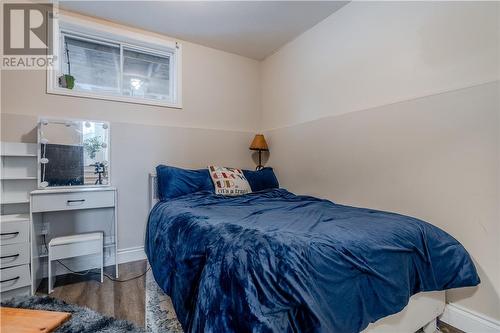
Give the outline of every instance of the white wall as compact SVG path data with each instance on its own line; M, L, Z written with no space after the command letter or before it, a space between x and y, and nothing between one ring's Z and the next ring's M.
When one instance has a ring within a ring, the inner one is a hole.
M326 197L340 203L394 211L422 218L448 231L466 247L476 262L482 281L480 287L450 291L447 300L500 320L500 293L499 138L500 89L499 84L499 3L429 2L352 2L347 5L285 46L262 63L262 121L271 151L270 164L275 167L281 184L292 191Z
M252 132L260 126L259 112L260 108L260 83L259 62L251 59L187 42L181 42L183 49L182 69L183 93L183 109L176 109L93 99L46 94L46 73L42 70L20 70L16 71L8 70L2 71L2 113L62 117L85 118L141 124L220 129ZM168 37L99 20L87 18L90 22L95 21L108 25L131 31L137 31L144 34L171 41ZM83 16L68 13L69 16Z
M111 121L112 185L118 188L119 233L118 242L119 250L143 245L144 230L148 212L147 195L148 174L159 163L195 168L202 168L211 163L251 168L255 165L247 148L260 124L260 83L259 62L247 58L182 41L183 49L183 109L174 109L137 104L46 94L46 73L42 71L1 71L1 139L7 141L36 142L36 123L39 116L104 120ZM162 38L169 38L146 32L142 32ZM118 26L108 22L100 22L105 24ZM119 26L128 31L133 29Z
M267 129L296 124L311 120L350 112L493 81L499 78L498 4L494 2L485 3L471 2L351 2L265 60L262 66L262 90L263 98L262 125Z

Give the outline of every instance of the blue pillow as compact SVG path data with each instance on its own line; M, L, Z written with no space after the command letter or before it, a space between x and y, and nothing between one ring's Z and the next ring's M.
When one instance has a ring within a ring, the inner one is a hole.
M253 192L264 190L268 189L279 188L279 184L277 179L271 167L267 167L257 171L243 170L244 175L247 180L248 181Z
M163 201L187 194L206 190L213 191L214 188L208 169L190 170L162 165L156 166L156 172L158 179L158 191L159 199Z

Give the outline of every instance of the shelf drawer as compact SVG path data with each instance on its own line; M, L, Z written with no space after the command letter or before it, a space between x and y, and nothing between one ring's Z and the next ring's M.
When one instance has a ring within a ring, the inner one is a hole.
M4 245L0 247L0 268L4 268L21 265L28 264L30 259L30 252L29 243L21 243L17 244Z
M95 208L114 207L114 191L95 191L83 192L85 191L62 193L50 193L50 190L47 190L47 193L32 195L32 212L62 211L65 210L88 209Z
M29 243L29 219L24 221L1 222L0 241L0 245L4 246L10 244L25 243Z
M23 265L19 266L12 267L0 269L0 292L3 292L14 289L30 285L30 274L29 265Z

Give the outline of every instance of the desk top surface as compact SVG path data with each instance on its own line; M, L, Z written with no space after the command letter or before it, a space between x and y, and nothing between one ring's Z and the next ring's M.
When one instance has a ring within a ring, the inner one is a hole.
M101 187L69 187L59 188L43 189L35 190L30 192L31 195L48 194L62 193L81 192L88 192L109 191L116 191L116 188L111 186L103 186Z

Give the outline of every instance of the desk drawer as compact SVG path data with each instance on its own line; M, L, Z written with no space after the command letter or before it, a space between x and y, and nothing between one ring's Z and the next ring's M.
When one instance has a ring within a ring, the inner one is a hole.
M16 244L4 245L0 247L0 268L4 268L21 265L29 263L30 257L29 253L30 253L29 243L20 243Z
M114 207L114 191L99 191L59 193L50 193L50 190L47 190L47 193L32 195L32 212L60 211L65 210L86 209L108 207Z
M2 292L22 287L30 285L30 276L29 265L22 265L8 268L4 268L0 270L0 292Z
M25 243L29 242L29 220L23 221L1 222L0 241L0 245L4 246L4 245L20 243Z

